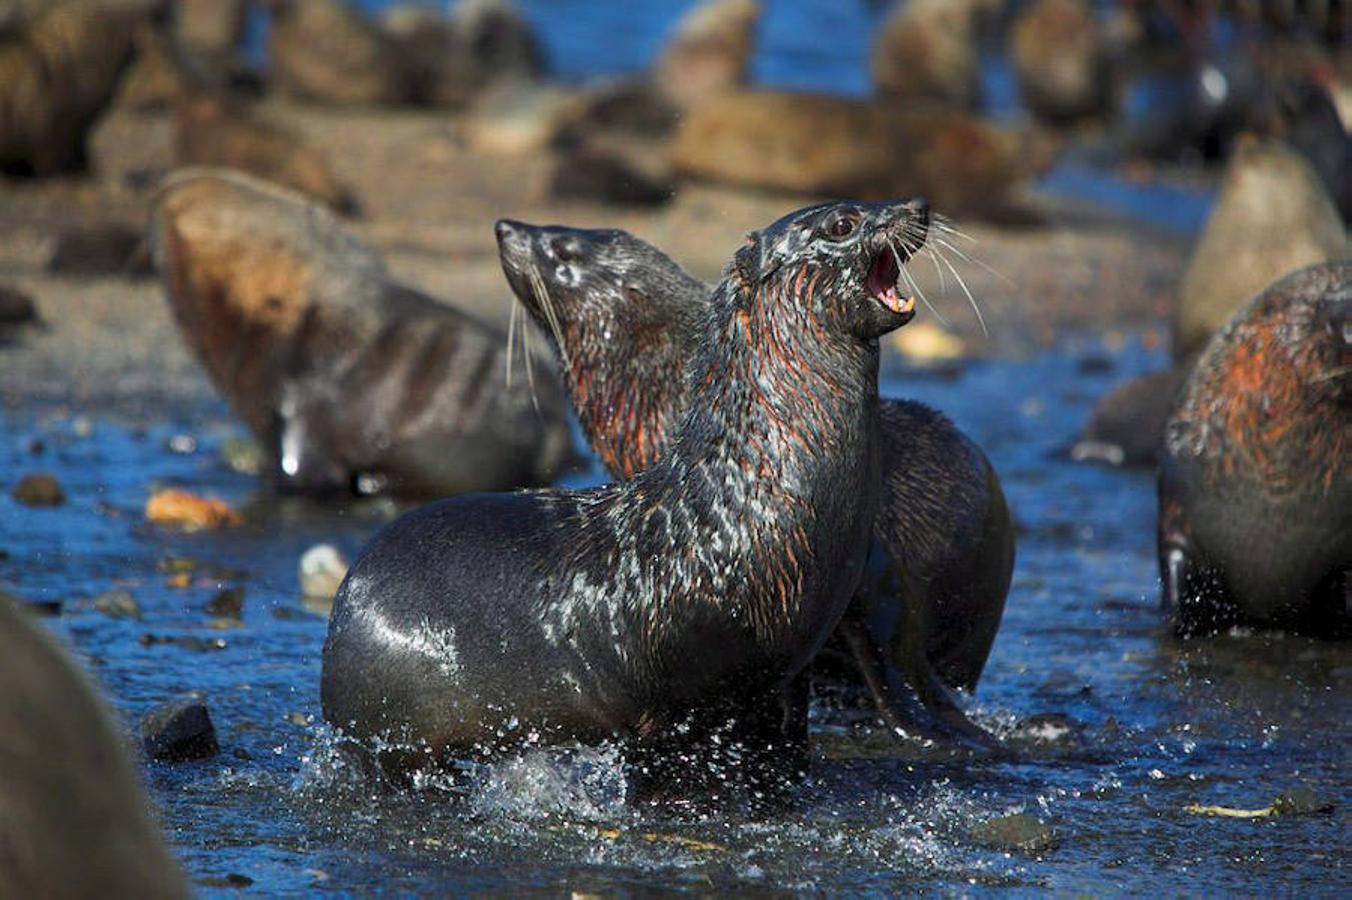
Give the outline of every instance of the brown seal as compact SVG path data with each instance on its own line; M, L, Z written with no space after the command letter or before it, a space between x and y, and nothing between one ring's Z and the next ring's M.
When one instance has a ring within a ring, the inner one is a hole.
M875 528L874 573L854 601L853 610L835 641L848 656L864 653L863 667L841 672L845 680L867 685L880 701L883 716L908 732L931 731L957 723L960 737L973 734L933 676L935 669L951 688L975 689L1000 622L1011 576L1014 552L1013 527L998 479L986 456L944 416L916 402L883 400L879 410L884 479ZM555 338L565 362L564 378L580 422L599 458L616 477L631 478L660 459L689 404L689 385L674 376L694 354L709 289L656 248L623 231L541 227L503 220L495 226L504 272L522 304ZM879 645L878 660L862 642Z
M1327 636L1352 634L1352 381L1352 261L1315 265L1282 278L1252 300L1210 344L1199 358L1166 429L1165 455L1159 481L1159 558L1164 598L1183 634L1215 631L1240 622L1291 628Z
M0 894L9 897L112 897L180 898L188 895L187 887L163 840L135 768L126 753L126 737L83 673L9 598L0 595L0 734L4 734L4 752L0 757Z
M272 458L273 475L281 487L304 491L349 489L427 496L544 484L556 477L572 455L563 390L549 374L508 385L506 375L507 336L466 314L391 280L374 252L347 234L330 211L282 189L237 173L189 169L168 181L152 219L152 246L178 326L218 388Z
M378 534L350 570L335 601L324 650L321 692L325 720L357 740L413 743L408 752L385 754L390 766L416 766L507 744L626 738L676 761L676 776L707 769L698 759L722 760L739 772L773 765L805 741L805 698L790 688L835 627L864 568L878 485L877 385L878 337L910 320L915 304L897 291L898 263L925 239L929 212L922 204L837 203L799 210L753 236L735 256L701 320L700 348L687 369L692 400L666 454L634 479L585 491L551 490L451 498L402 517Z

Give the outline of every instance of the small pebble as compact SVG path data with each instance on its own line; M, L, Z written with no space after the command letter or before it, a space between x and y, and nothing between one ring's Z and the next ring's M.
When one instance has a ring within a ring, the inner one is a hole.
M331 600L336 594L348 569L348 563L339 550L329 544L320 544L309 548L300 558L298 570L302 596L312 600L324 599Z
M30 507L56 507L65 503L66 496L60 484L54 476L46 473L31 473L22 477L13 490L12 495L17 502Z
M1335 807L1333 803L1319 796L1311 789L1307 787L1301 787L1278 795L1271 804L1274 815L1307 815L1330 812Z
M189 692L164 702L143 715L139 724L143 748L148 757L159 760L180 761L208 758L219 752L219 746L205 701L205 695L200 692Z
M187 455L195 453L198 448L198 441L193 435L189 434L180 433L170 436L166 441L166 449L173 453L181 455Z
M242 616L245 592L243 588L237 587L230 587L222 590L209 600L205 608L210 615L218 617L239 620Z
M229 439L222 445L220 453L223 461L230 470L240 474L256 476L262 473L266 464L265 456L261 448L253 441L242 438Z
M1021 813L1001 817L982 822L973 828L971 834L977 843L996 850L1038 852L1054 848L1059 842L1052 828L1030 815Z
M119 589L99 594L92 599L92 605L95 610L107 616L114 618L120 618L141 619L142 611L133 595L129 591Z
M243 524L243 517L222 500L211 497L201 497L184 490L170 488L155 491L148 500L145 509L146 518L155 523L179 528L189 531L239 526Z
M227 645L224 639L219 638L207 639L194 636L182 636L158 635L151 633L144 633L138 640L141 645L147 647L163 644L177 646L185 649L197 651L212 651L225 649Z

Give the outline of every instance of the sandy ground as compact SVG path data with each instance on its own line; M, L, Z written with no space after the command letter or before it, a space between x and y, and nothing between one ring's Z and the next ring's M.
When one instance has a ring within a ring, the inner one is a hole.
M552 201L547 188L553 160L546 153L486 154L466 147L456 120L435 112L341 111L274 105L266 111L329 151L338 174L353 187L365 212L352 229L383 251L394 275L492 321L505 322L509 295L498 266L491 224L499 217L587 226L623 227L658 245L702 278L714 279L745 233L815 198L756 193L702 184L684 184L672 202L655 210ZM91 142L94 171L87 177L40 181L0 181L0 280L32 294L46 327L29 329L0 349L0 399L9 404L48 401L77 405L193 402L209 395L210 386L178 339L156 278L57 278L45 272L55 234L73 224L115 221L141 228L153 198L153 178L169 166L172 128L166 115L113 112L102 121ZM1027 352L1071 332L1159 331L1186 259L1187 242L1029 194L1027 202L1044 224L1014 227L962 222L972 241L958 244L986 266L962 262L958 268L981 305L991 334L987 338L950 277L946 297L928 260L916 263L923 285L972 354L1008 356Z

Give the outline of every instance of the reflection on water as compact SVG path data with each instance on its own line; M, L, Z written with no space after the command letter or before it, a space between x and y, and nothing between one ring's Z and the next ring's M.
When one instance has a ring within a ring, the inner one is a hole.
M1293 893L1333 893L1345 881L1352 659L1348 646L1259 633L1180 644L1167 633L1156 610L1152 477L1066 462L1062 453L1096 396L1118 379L1163 362L1133 345L1114 353L1089 340L1028 360L972 364L956 378L888 371L886 391L927 400L947 411L991 453L1020 525L1019 557L1006 618L972 711L1020 750L1018 762L955 762L897 750L884 738L816 719L813 770L788 811L763 818L662 813L627 804L616 750L535 751L411 792L390 792L351 767L318 719L319 656L325 621L301 606L295 563L311 544L330 541L351 554L394 510L372 503L334 513L303 504L255 501L253 482L218 463L218 450L233 431L217 405L176 420L72 419L68 413L11 410L0 415L0 458L8 472L51 470L72 500L56 510L28 510L0 497L0 583L31 599L66 600L66 613L49 624L87 658L101 683L128 717L181 689L206 689L224 750L214 760L147 768L172 839L195 879L241 873L262 890L630 890L676 886L715 891L739 887L890 891L924 887L955 891L986 885L1034 887L1061 892L1258 892L1272 882ZM139 511L153 482L177 482L246 507L248 527L214 535L171 535L144 526ZM970 829L985 819L1023 810L1053 825L1060 846L1039 856L980 847ZM1190 803L1257 809L1302 784L1338 806L1332 814L1253 821L1197 817L1184 811ZM221 583L246 588L242 626L217 632L202 607ZM115 585L133 591L145 613L141 621L103 617L77 601ZM172 556L214 563L188 588L173 587L157 563ZM139 640L146 634L221 638L219 651ZM197 436L196 452L173 454L165 443L179 431Z

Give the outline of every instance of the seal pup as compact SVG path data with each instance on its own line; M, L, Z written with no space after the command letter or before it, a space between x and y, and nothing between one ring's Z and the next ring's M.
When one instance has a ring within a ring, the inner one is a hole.
M1165 452L1159 477L1159 561L1165 607L1173 612L1180 635L1214 632L1238 623L1282 627L1325 636L1352 635L1352 401L1352 260L1311 266L1281 278L1257 296L1211 341L1196 364L1166 429Z
M563 390L549 372L509 385L505 379L508 338L498 330L391 279L373 251L345 233L334 213L289 191L241 174L207 170L186 170L168 181L158 200L151 226L151 247L180 330L235 413L241 417L269 455L272 479L283 489L314 493L342 491L428 496L546 484L574 458Z
M863 572L880 471L877 422L878 337L910 321L915 303L896 289L900 263L924 242L929 208L922 201L821 204L788 214L738 249L702 315L697 352L687 370L691 400L668 451L634 479L589 490L483 494L440 501L400 518L379 533L351 569L337 595L323 652L322 714L338 730L369 745L389 739L413 744L412 750L374 749L388 770L405 771L449 756L532 742L626 740L641 758L677 759L683 753L729 761L728 771L746 772L775 764L782 748L803 747L805 735L805 695L792 688L836 623ZM685 755L679 771L706 770Z
M910 732L968 739L975 730L947 696L947 687L974 691L998 629L1012 573L1014 554L1013 527L996 472L980 449L940 413L912 401L883 400L879 405L884 477L874 533L873 578L865 583L833 644L854 657L868 646L879 646L841 675L872 690L885 720ZM536 226L502 219L495 227L503 269L518 299L561 347L565 381L581 426L602 462L614 476L627 479L652 465L666 449L688 402L687 383L673 377L696 352L699 325L710 289L653 246L621 230ZM871 622L869 641L855 624L860 620Z
M159 831L139 778L126 750L126 737L83 673L57 645L12 600L0 596L0 894L9 897L114 897L187 898L186 884Z

